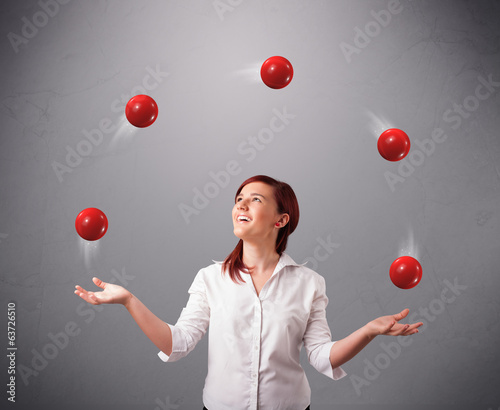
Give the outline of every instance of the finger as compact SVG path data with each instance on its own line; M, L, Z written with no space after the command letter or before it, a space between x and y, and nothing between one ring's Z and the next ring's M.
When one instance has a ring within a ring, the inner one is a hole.
M418 327L419 327L423 324L421 323L417 323L412 325L406 325L408 326L403 335L406 336L414 334L419 332Z
M388 333L392 330L396 323L396 321L392 321L386 328L383 333L383 334L387 334Z
M84 289L77 285L78 286L75 286L77 290L74 292L83 298L82 295L86 295L84 296L88 297L83 299L87 301L89 301L86 299L90 297L95 301L98 301L97 297L95 296L94 292L90 292ZM80 293L77 293L78 292Z
M418 323L410 325L407 331L407 332L418 333L418 328L424 324L422 323Z
M394 319L398 321L402 320L404 318L408 315L409 311L409 309L407 308L405 309L399 313L395 315L394 314Z
M404 335L408 328L408 325L399 325L398 327L393 329L393 332L391 332L391 335L397 336L402 335Z
M81 293L82 294L87 295L88 293L88 291L80 286L78 285L76 285L75 288L76 288L75 293L78 294L77 292Z
M93 277L92 279L95 284L99 287L103 289L105 289L106 283L96 277Z
M78 290L75 290L74 293L76 294L84 300L89 303L95 305L99 304L99 303L95 295L93 294L89 294L88 292L84 293Z
M412 330L408 330L403 333L402 336L408 336L412 335L416 333L418 333L418 329L414 329Z
M88 291L80 286L78 285L76 285L75 288L79 291L83 293L88 293Z

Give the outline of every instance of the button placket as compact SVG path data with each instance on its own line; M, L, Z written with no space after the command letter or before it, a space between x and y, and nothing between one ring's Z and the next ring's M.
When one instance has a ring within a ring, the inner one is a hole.
M250 371L251 379L251 408L257 409L258 395L258 379L260 359L260 337L262 322L262 310L260 298L256 296L255 301L254 310L253 333L252 344L253 342L252 356L251 373Z

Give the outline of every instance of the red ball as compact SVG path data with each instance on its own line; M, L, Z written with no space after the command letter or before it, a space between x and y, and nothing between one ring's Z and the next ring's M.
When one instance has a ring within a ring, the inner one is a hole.
M393 262L390 268L390 278L394 285L402 289L409 289L415 287L420 281L422 277L422 268L419 262L415 258L408 256L402 256Z
M77 217L75 223L76 230L79 235L84 239L90 241L94 241L99 239L103 237L106 232L108 228L108 220L105 214L100 210L96 208L87 208L80 212Z
M280 89L286 87L291 81L293 77L293 68L290 62L286 58L278 56L274 56L267 59L262 65L260 74L263 81L268 87L275 89Z
M129 100L126 106L125 110L125 114L129 122L133 125L140 128L144 128L149 126L154 123L158 115L158 107L154 99L146 95L136 95Z
M401 130L396 128L392 128L383 132L380 136L377 144L378 150L381 156L385 159L389 161L398 161L403 159L408 153L410 149L410 140L407 134Z

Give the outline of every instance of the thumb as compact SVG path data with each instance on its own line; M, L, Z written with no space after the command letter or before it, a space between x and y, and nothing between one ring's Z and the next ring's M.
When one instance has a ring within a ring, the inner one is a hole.
M394 317L397 321L401 320L407 316L409 312L409 310L410 309L406 308Z
M106 285L106 283L96 277L92 277L94 278L92 279L95 284L96 285L101 288L104 289L105 289Z

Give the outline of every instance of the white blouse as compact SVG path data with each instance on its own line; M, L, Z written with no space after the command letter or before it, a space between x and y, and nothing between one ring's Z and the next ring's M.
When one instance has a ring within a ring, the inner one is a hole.
M173 349L170 357L161 351L157 354L165 362L173 362L187 355L203 336L210 324L209 337L208 371L203 392L203 403L210 410L265 410L269 409L304 410L310 403L311 391L303 369L300 364L300 351L303 343L306 350L309 361L318 371L335 380L347 375L340 367L332 369L329 357L332 341L325 310L328 302L324 278L305 266L296 264L288 254L283 253L272 275L258 296L249 273L240 273L246 283L240 284L233 283L228 274L221 275L222 262L217 262L199 271L189 290L190 297L175 326L169 325L172 331Z

